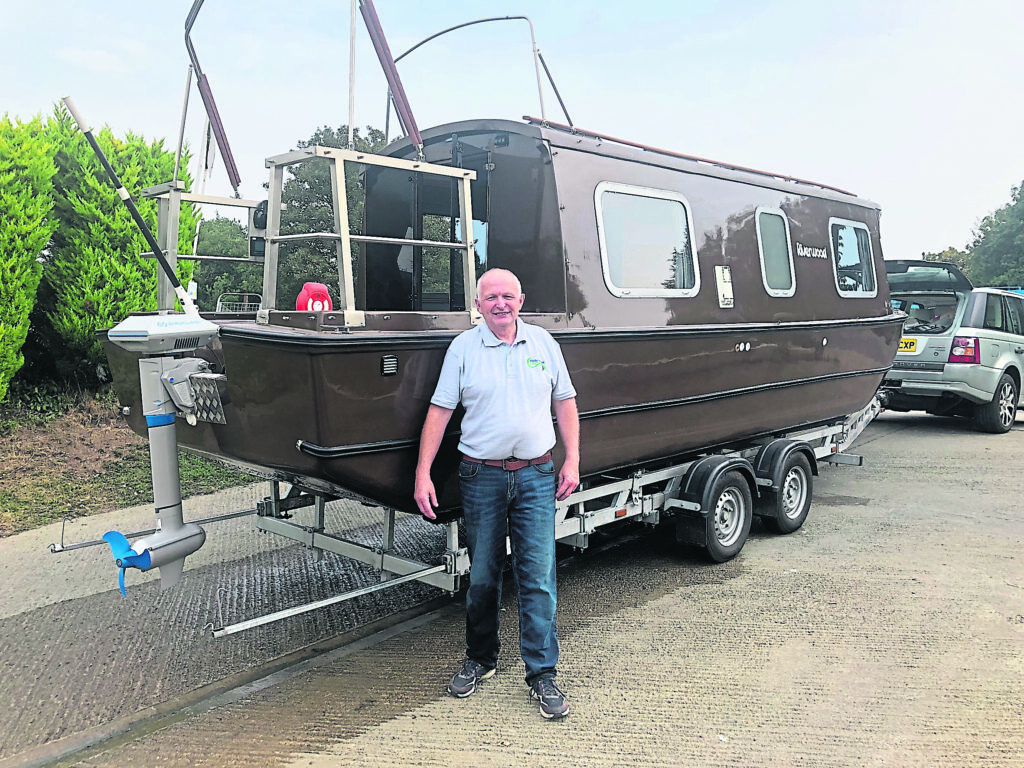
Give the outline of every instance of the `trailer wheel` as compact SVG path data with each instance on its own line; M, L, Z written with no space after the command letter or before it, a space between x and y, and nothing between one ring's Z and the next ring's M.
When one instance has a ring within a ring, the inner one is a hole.
M752 498L750 489L746 479L740 472L732 471L723 474L716 480L712 489L707 520L707 537L706 552L713 562L724 562L736 556L745 544L750 530L752 518Z
M770 507L770 513L763 517L764 524L776 532L782 534L792 533L800 528L805 521L811 504L813 482L810 464L805 454L801 452L794 452L788 456L783 467L781 486L778 491L765 493L764 503Z

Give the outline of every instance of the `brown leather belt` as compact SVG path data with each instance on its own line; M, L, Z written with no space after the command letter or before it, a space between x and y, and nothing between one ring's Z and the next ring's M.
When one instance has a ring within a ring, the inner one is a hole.
M519 459L512 457L500 460L485 460L463 455L463 459L468 462L482 464L488 466L499 467L507 471L514 471L522 469L528 466L538 465L546 463L551 460L551 453L550 452L533 459Z

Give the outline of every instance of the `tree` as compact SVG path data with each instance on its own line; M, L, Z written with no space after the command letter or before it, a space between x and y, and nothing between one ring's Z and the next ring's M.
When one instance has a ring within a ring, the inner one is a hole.
M963 251L951 246L941 252L935 253L922 253L922 257L925 261L953 263L955 265L966 274L968 270L968 264L970 256L968 252Z
M285 205L281 220L281 233L286 234L334 231L333 213L328 160L317 158L289 167L289 177L284 184L282 199ZM284 307L298 295L304 282L322 282L329 288L334 302L339 300L336 250L333 243L321 241L306 241L281 247L279 254L278 285L279 306ZM348 163L345 169L346 186L350 193L346 198L350 232L362 232L363 204L361 196L351 192L359 189L358 169ZM298 141L299 149L317 145L342 148L348 147L348 127L344 125L335 129L325 126L317 129L307 141ZM357 128L353 132L356 151L374 152L385 146L383 131L367 126L365 138Z
M1011 190L1011 202L984 218L975 232L969 259L969 276L976 285L1007 286L1024 285L1024 182Z
M249 292L259 294L262 288L263 264L239 261L200 261L193 276L198 285L198 304L202 310L211 311L216 308L218 297L227 292ZM196 253L201 255L247 259L249 246L246 229L238 221L217 215L214 219L203 221L199 227Z
M51 180L55 172L52 146L45 139L39 117L27 123L11 122L5 114L0 121L0 244L0 402L5 397L11 380L24 364L22 349L28 333L30 313L34 305L42 271L39 257L47 245L57 223L52 215L53 201Z
M37 376L76 381L86 386L96 383L96 366L106 361L96 331L115 324L134 311L156 310L156 260L140 256L149 249L81 132L63 106L58 106L45 127L45 138L56 147L54 185L55 217L60 221L43 261L43 271L30 341ZM152 230L157 231L156 201L140 197L141 189L172 179L175 156L163 148L162 141L149 142L131 133L119 140L105 126L95 137ZM195 206L187 203L180 212L178 253L190 253L198 216ZM194 266L190 261L179 261L178 278L187 283ZM182 167L187 166L187 152L182 159ZM187 172L180 177L188 184Z

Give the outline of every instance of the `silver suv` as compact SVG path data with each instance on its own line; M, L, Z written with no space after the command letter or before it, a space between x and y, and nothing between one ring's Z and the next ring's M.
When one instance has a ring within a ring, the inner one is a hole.
M931 414L969 417L982 432L1005 433L1013 426L1020 397L1024 355L1024 296L991 288L975 288L954 264L913 260L886 261L892 305L908 314L894 364L882 383L888 409L898 411L923 410Z

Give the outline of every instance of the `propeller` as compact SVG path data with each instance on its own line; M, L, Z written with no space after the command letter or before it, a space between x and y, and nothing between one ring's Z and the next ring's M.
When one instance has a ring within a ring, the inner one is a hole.
M145 571L151 567L151 556L148 549L140 553L136 552L127 538L122 533L115 531L110 531L103 535L102 539L110 545L115 562L120 569L118 582L121 594L126 597L125 580L125 571L129 566Z

